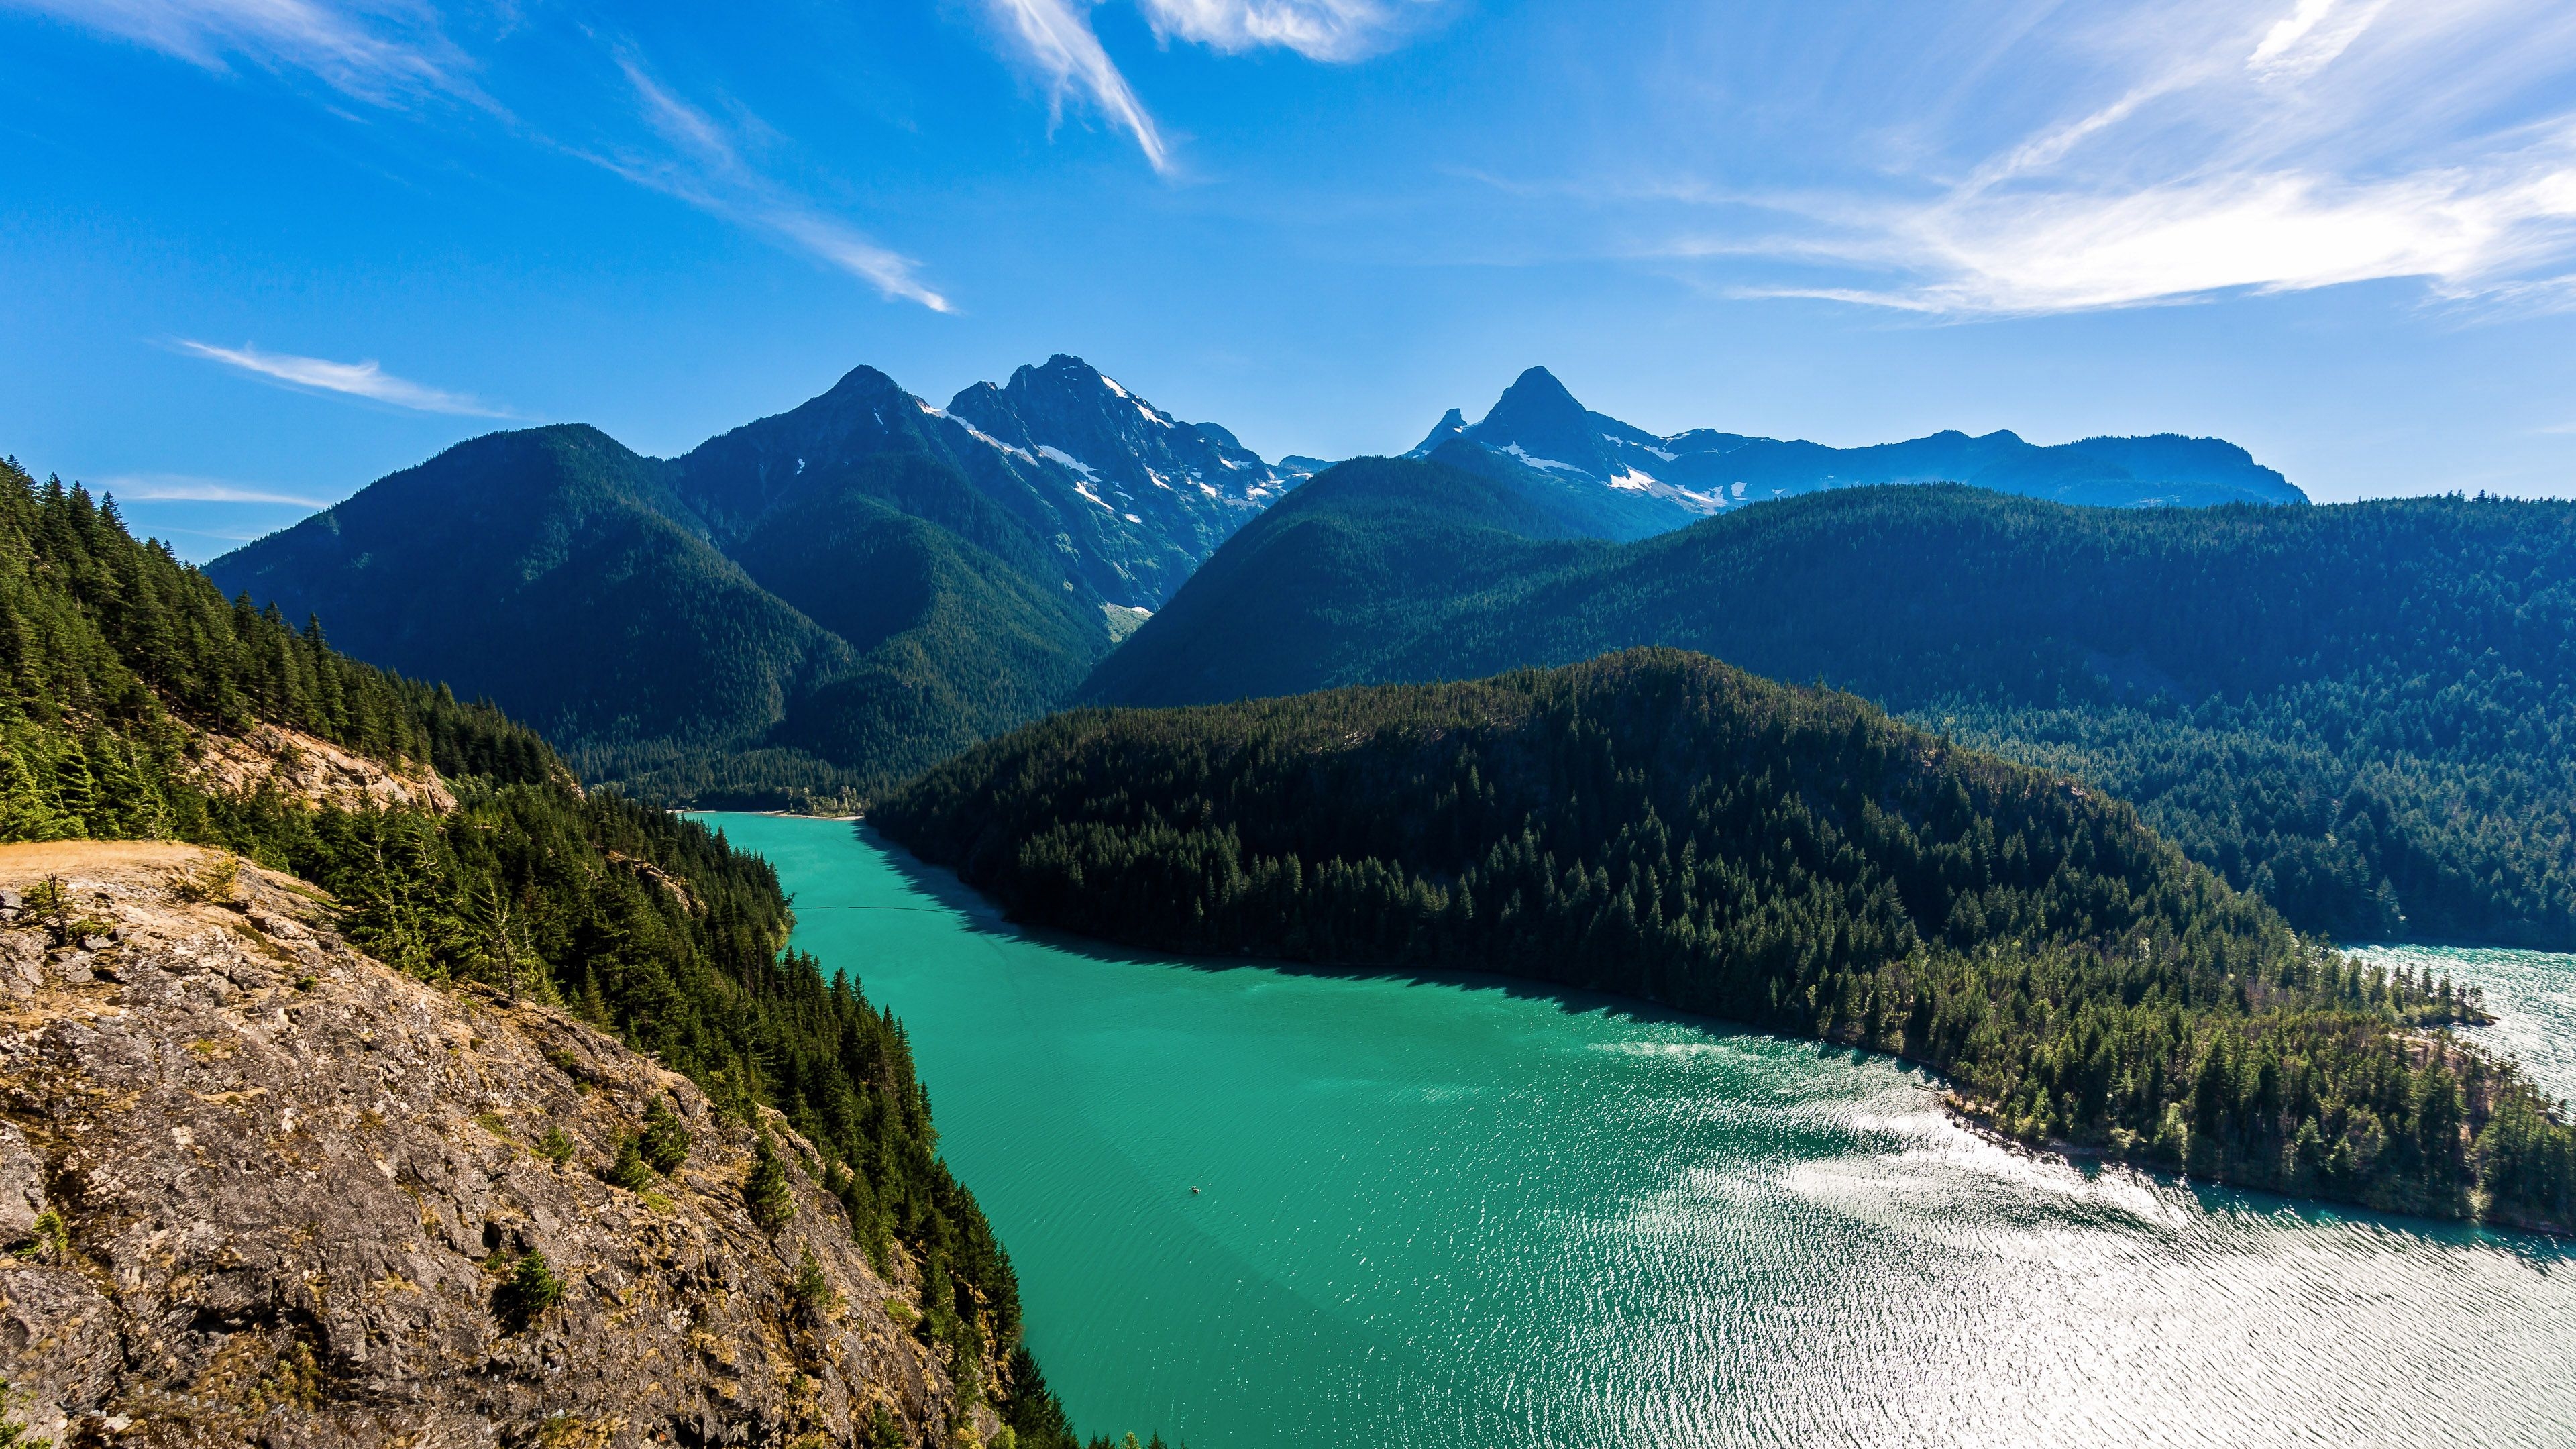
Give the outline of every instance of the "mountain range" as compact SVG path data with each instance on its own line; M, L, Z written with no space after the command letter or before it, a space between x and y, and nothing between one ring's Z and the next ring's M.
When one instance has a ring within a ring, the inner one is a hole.
M977 738L1043 713L1234 529L1306 475L1251 454L1221 427L1181 423L1075 358L1059 356L935 407L864 366L800 407L729 431L672 460L643 457L587 425L562 425L485 435L377 482L337 506L216 560L207 571L223 588L325 620L335 643L356 655L491 697L543 728L589 778L698 803L837 797L907 774Z
M1893 444L1843 448L1698 428L1662 437L1585 407L1544 367L1532 367L1513 383L1479 422L1470 425L1452 408L1406 457L1438 457L1454 466L1503 478L1602 537L1632 541L1747 504L1826 489L1878 483L1961 482L1999 492L2106 507L2205 506L2230 502L2301 504L2309 500L2281 474L2225 440L2174 435L2088 438L2057 446L2033 445L2008 430L1973 437L1953 429Z
M2439 497L2297 508L2084 509L1959 486L1859 487L1782 499L1628 544L1571 536L1561 519L1491 475L1455 467L1456 440L1423 459L1358 461L1324 472L1228 541L1158 615L1094 670L1080 697L1091 704L1158 707L1288 695L1342 685L1469 678L1649 644L1693 649L1776 679L1832 683L1976 746L2075 775L2137 803L2153 825L2235 885L2260 891L2301 928L2355 940L2403 936L2576 946L2576 647L2576 505Z
M1059 355L933 405L873 368L856 367L820 396L664 459L640 455L597 429L572 423L487 435L373 483L337 506L216 560L206 571L226 590L322 622L334 644L361 658L486 697L539 727L587 779L652 799L709 806L856 802L960 748L1064 705L1127 632L1170 601L1212 551L1327 465L1310 457L1265 461L1220 425L1181 421L1076 357ZM1639 540L1760 499L1866 477L1975 477L2125 504L2302 495L2230 444L2176 439L2105 439L2059 449L1956 434L1846 452L1703 430L1662 438L1585 409L1544 369L1530 369L1470 428L1454 412L1424 445L1441 464L1486 480L1485 509L1509 508L1517 537ZM1429 543L1389 566L1430 580L1437 552Z

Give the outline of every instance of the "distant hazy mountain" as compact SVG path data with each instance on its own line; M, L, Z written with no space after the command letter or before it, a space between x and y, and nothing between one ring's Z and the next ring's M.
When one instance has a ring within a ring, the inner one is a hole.
M2202 506L2228 502L2305 503L2305 495L2233 443L2168 434L2137 438L2094 438L2052 447L2033 446L2007 430L1976 437L1951 430L1900 443L1846 449L1701 429L1661 437L1584 407L1549 372L1534 366L1507 389L1483 419L1471 426L1452 408L1408 456L1430 456L1511 482L1524 490L1555 494L1589 515L1598 536L1624 540L1646 537L1746 503L1857 484L1953 481L2002 492L2099 507Z
M207 570L225 589L324 620L336 645L356 656L487 695L546 731L586 774L668 799L742 803L867 789L1060 704L1102 655L1234 529L1307 475L1266 463L1216 426L1180 424L1076 359L1060 356L938 409L863 366L805 405L728 432L671 461L641 457L591 427L563 426L487 435L376 483L334 508L217 560Z
M2302 927L2358 939L2406 933L2576 947L2576 702L2576 506L2439 499L2297 508L2086 510L1952 486L1855 488L1767 503L1629 544L1581 539L1516 489L1447 465L1470 444L1451 438L1427 460L1363 460L1324 472L1227 542L1163 610L1098 666L1082 697L1112 706L1213 703L1349 684L1470 678L1651 643L1694 649L1779 680L1831 682L2008 756L2080 774L2130 799L2204 864L2268 896Z

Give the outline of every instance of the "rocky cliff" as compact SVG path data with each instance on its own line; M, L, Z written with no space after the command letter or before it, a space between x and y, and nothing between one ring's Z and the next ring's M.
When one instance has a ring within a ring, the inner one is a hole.
M210 732L195 735L192 770L196 783L218 793L249 796L266 788L309 805L349 810L418 809L444 814L457 808L454 794L436 772L423 764L406 773L306 732L258 723L237 736Z
M999 1421L910 1328L919 1279L898 1245L881 1275L854 1240L840 1205L810 1178L808 1148L772 1114L765 1125L787 1191L745 1192L759 1154L752 1126L717 1111L691 1083L554 1008L431 987L363 956L332 932L330 904L303 882L173 844L73 842L0 846L0 1204L0 1375L15 1385L9 1416L60 1445L544 1445L765 1445L987 1443ZM687 1130L686 1161L629 1189L604 1180L656 1101ZM45 911L48 877L61 882L62 905Z

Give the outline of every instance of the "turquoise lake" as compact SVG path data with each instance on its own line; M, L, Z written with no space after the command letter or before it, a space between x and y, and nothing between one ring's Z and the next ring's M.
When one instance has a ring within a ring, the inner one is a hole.
M775 863L797 909L796 946L851 974L906 1023L952 1167L977 1195L1014 1256L1033 1348L1084 1433L1158 1430L1195 1448L1810 1445L2568 1445L2576 1442L2576 1244L2298 1204L2038 1158L1987 1144L1944 1118L1921 1071L1625 1002L1539 992L1487 977L1362 977L1158 959L1020 931L956 882L845 822L729 814L708 819ZM2401 949L2488 990L2496 1046L2524 1052L2551 1092L2576 1095L2576 957Z

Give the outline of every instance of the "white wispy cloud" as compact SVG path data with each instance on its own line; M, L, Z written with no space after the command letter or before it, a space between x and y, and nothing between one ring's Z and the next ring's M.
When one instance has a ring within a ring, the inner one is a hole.
M2084 39L2120 64L2065 67L2095 82L2067 88L2060 116L2003 141L1947 179L1928 166L1876 190L1757 198L1793 220L1757 241L1701 229L1656 248L1678 255L1760 255L1854 274L1831 280L1741 287L1738 291L1830 297L1944 315L2037 313L2153 304L2232 290L2292 291L2374 280L2420 278L2439 299L2477 298L2529 307L2566 305L2576 247L2576 11L2534 0L2276 0L2281 8L2253 18L2218 2L2142 5ZM2037 68L2018 52L2012 76Z
M1357 60L1385 49L1418 17L1441 9L1446 0L1135 0L1159 40L1180 39L1232 54L1273 45L1321 62ZM1089 19L1096 0L984 0L1007 48L1045 84L1052 116L1060 116L1067 98L1081 97L1110 124L1132 137L1155 172L1169 175L1175 168L1170 144L1132 86L1107 53Z
M353 98L389 105L428 92L473 95L467 58L442 32L435 10L412 0L109 0L0 0L0 6L43 14L145 46L205 69L223 71L239 60L271 71L303 71Z
M2299 77L2312 74L2331 63L2351 45L2387 5L2389 0L2355 3L2351 0L2297 0L2294 10L2271 27L2245 61L2247 68L2261 75Z
M628 152L588 157L618 174L718 216L765 233L875 286L884 295L944 313L954 310L948 299L921 280L918 264L802 200L747 160L739 131L678 96L629 52L618 54L617 63L631 89L643 120L666 145L663 154L647 156Z
M97 488L124 501L173 502L204 502L253 505L287 505L318 509L330 506L327 501L276 491L270 488L193 475L165 473L119 474L97 480Z
M1181 38L1231 53L1275 45L1318 61L1348 61L1376 53L1392 42L1421 14L1435 7L1438 0L1137 0L1157 36Z
M2216 176L2106 195L1960 196L1882 218L1878 234L1811 243L1810 252L1927 274L1924 280L1894 287L1843 289L1831 295L1935 313L2030 313L2119 307L2245 288L2283 292L2389 278L2427 278L2443 296L2467 296L2509 285L2517 268L2567 259L2570 223L2576 223L2576 156L2522 157L2486 168L2441 168L2363 184L2298 170Z
M0 0L0 8L35 12L137 43L209 70L228 73L241 63L274 73L302 72L353 98L390 108L440 94L507 117L508 112L475 83L476 63L444 32L440 6L431 0ZM630 54L616 57L644 121L670 150L662 157L573 151L628 178L764 233L871 283L887 296L949 312L949 301L919 280L917 265L790 192L746 163L733 132L656 81ZM436 411L507 417L476 402L383 376L373 363L345 364L188 345L198 353L290 383ZM557 143L516 121L518 132L541 144ZM504 19L513 15L511 0L494 0Z
M1041 74L1047 84L1051 111L1059 112L1067 95L1082 92L1109 122L1130 134L1158 174L1170 171L1170 153L1157 125L1106 52L1089 21L1089 0L988 0L994 15L1022 60Z
M388 374L376 360L348 363L290 354L266 352L246 343L242 348L227 348L181 338L173 343L177 350L293 387L358 397L416 411L499 418L514 414L469 396L433 388Z

